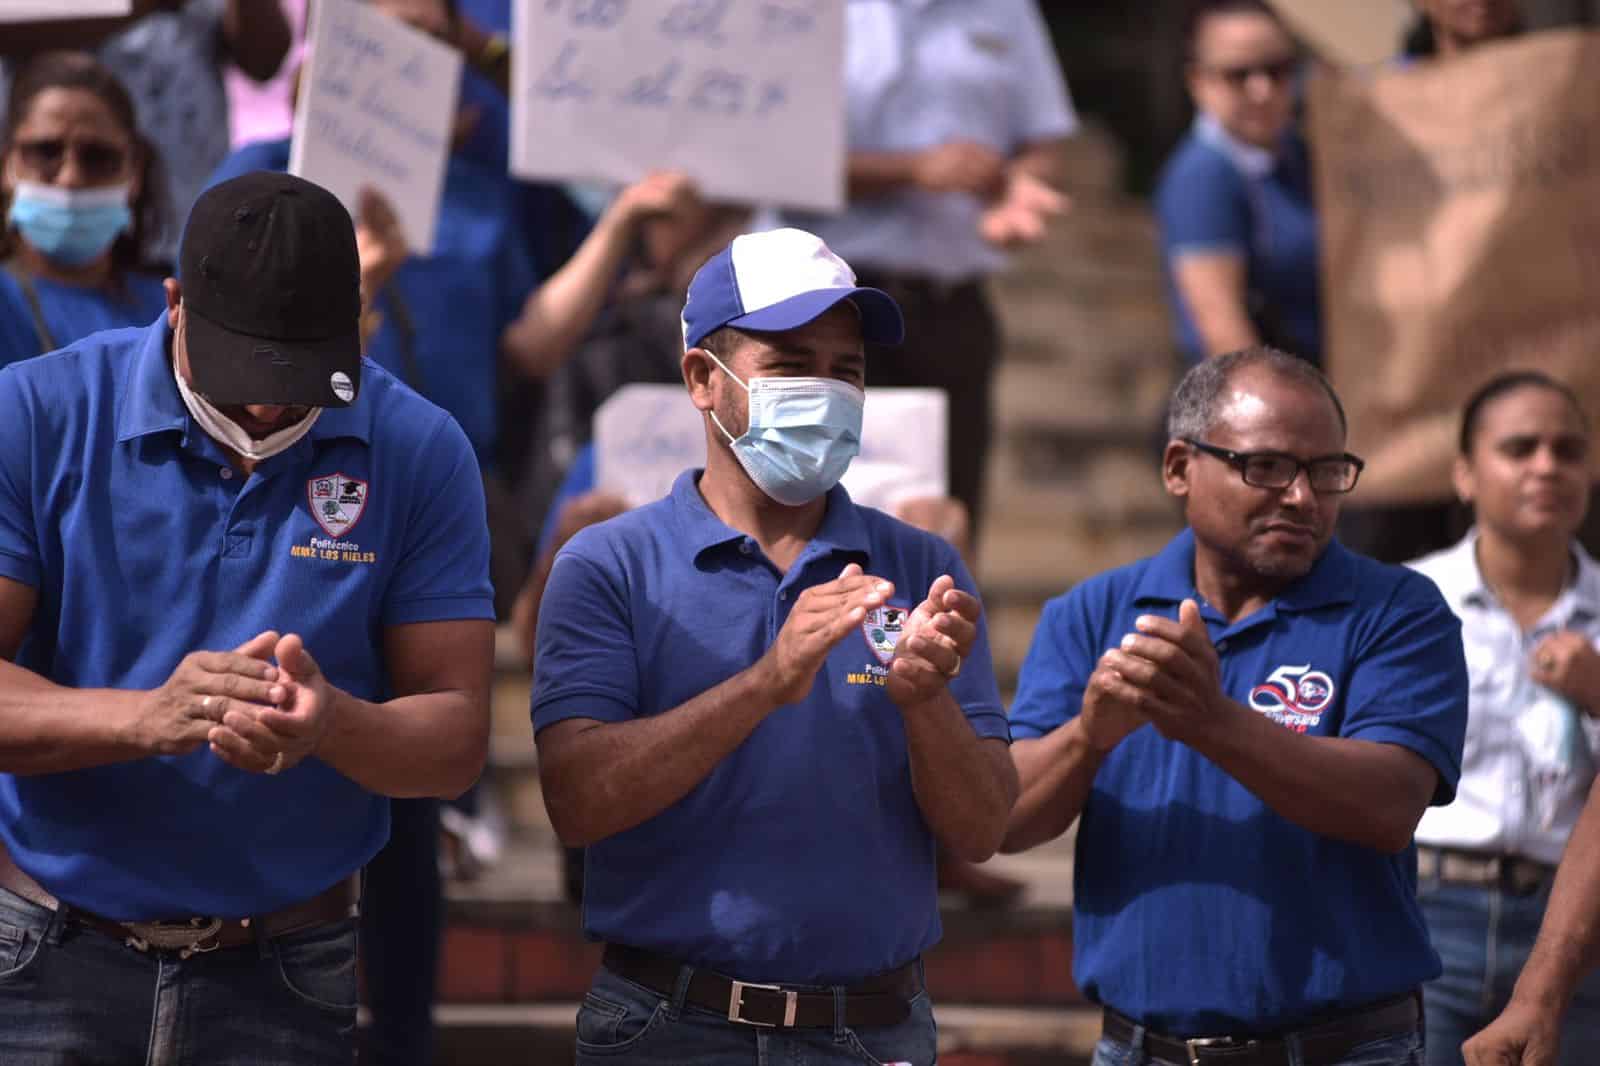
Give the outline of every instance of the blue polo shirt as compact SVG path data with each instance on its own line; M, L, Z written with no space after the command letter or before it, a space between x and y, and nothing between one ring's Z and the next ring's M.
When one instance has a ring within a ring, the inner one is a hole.
M452 415L466 433L481 464L492 468L498 439L501 372L500 339L506 327L520 315L524 302L537 283L533 261L525 236L516 185L504 174L456 152L448 160L434 248L423 253L414 250L373 305L382 315L382 325L368 343L366 355ZM212 185L257 170L285 171L288 167L290 140L255 142L234 152L213 175ZM396 293L404 307L396 308Z
M165 310L163 280L158 274L130 271L125 273L116 291L60 283L42 278L31 279L54 347L60 347L97 331L143 325ZM48 347L41 343L32 308L17 279L8 272L0 270L0 366L44 353Z
M265 629L300 633L329 681L359 698L382 701L392 695L382 641L386 627L451 619L493 619L482 486L469 444L450 417L367 361L354 405L324 411L307 436L244 477L193 421L175 388L164 316L149 327L98 333L64 350L0 369L0 575L38 589L37 606L17 661L53 681L74 688L152 689L192 650L229 650ZM194 752L41 776L0 775L0 836L18 865L66 902L115 919L134 920L201 914L233 917L264 913L310 897L361 867L388 838L388 803L313 757L274 777L235 770L203 746Z
M642 947L753 981L823 983L852 981L902 965L937 942L941 932L936 898L935 842L914 799L903 719L882 684L902 613L923 599L935 578L947 572L969 592L974 584L949 543L851 501L841 486L828 493L825 521L787 574L780 574L752 539L718 520L698 492L699 471L688 471L665 499L578 533L558 554L541 606L532 707L535 730L574 716L615 723L667 712L753 665L772 644L801 591L832 580L852 561L895 584L890 613L880 608L833 649L806 700L777 710L685 797L652 819L588 848L584 900L585 931L592 937ZM1008 737L983 630L951 691L980 737Z
M1331 1011L1409 992L1441 971L1416 901L1416 850L1390 855L1317 835L1290 823L1203 756L1146 726L1127 736L1100 767L1078 826L1074 887L1074 977L1088 996L1156 1030L1181 1036L1265 1032L1302 1025ZM1296 732L1401 745L1422 757L1439 772L1436 806L1454 798L1466 727L1468 682L1458 622L1433 583L1414 572L1358 556L1334 542L1307 575L1257 613L1230 625L1208 606L1201 611L1218 652L1225 694ZM1095 662L1147 613L1174 617L1183 598L1195 598L1193 533L1185 531L1153 558L1097 576L1047 604L1024 664L1010 721L1016 739L1040 737L1076 716Z
M1194 360L1207 354L1186 303L1173 282L1172 263L1186 254L1231 253L1245 259L1252 320L1272 341L1318 363L1323 349L1319 280L1319 242L1310 163L1305 143L1297 133L1289 134L1276 153L1234 139L1217 121L1203 112L1165 165L1154 195L1174 323L1180 348Z

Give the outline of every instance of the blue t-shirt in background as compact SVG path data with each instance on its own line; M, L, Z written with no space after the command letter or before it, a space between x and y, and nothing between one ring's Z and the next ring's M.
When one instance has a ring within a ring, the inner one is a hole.
M434 249L409 256L374 306L384 317L365 354L450 413L466 433L482 466L493 467L498 439L501 386L500 336L518 314L537 281L527 243L515 183L505 176L457 153L448 160ZM248 144L235 151L213 177L213 184L256 170L284 171L288 166L290 142L286 139ZM404 307L395 306L395 293Z
M1309 158L1303 139L1290 133L1275 154L1232 138L1215 120L1202 113L1169 159L1159 179L1154 199L1160 227L1169 298L1179 345L1194 360L1208 355L1173 279L1172 262L1187 253L1233 253L1246 259L1251 318L1265 338L1319 364L1323 350L1319 282L1319 246Z
M0 574L35 589L38 601L17 662L58 684L74 688L150 689L161 685L190 651L231 649L266 629L299 633L327 679L357 698L382 701L392 696L383 636L388 627L436 621L493 618L482 482L466 438L445 413L366 360L354 404L324 410L305 438L242 476L213 439L195 425L174 384L165 316L145 328L100 332L60 351L0 369ZM19 866L66 902L116 920L144 920L198 914L237 917L262 914L309 898L360 869L388 838L388 802L315 757L273 777L237 770L203 747L184 755L152 757L64 773L0 777L0 839Z
M33 313L18 280L9 271L0 271L0 366L65 347L89 335L104 330L147 325L166 308L162 277L137 271L126 272L117 291L63 284L42 278L31 279L53 344L47 347L40 338Z
M1088 997L1158 1031L1180 1036L1265 1033L1303 1026L1336 1011L1411 992L1441 971L1416 899L1416 849L1392 855L1315 834L1289 822L1206 757L1145 725L1131 734L1104 760L1078 823L1074 877L1074 977ZM1466 726L1468 682L1458 620L1431 581L1417 573L1355 555L1334 541L1309 573L1255 614L1230 624L1207 605L1201 610L1220 660L1225 695L1300 733L1401 745L1427 761L1439 774L1434 805L1448 804L1458 781ZM1183 598L1200 600L1193 583L1194 538L1187 529L1154 557L1096 576L1047 604L1022 669L1009 724L1017 741L1043 736L1076 716L1097 660L1147 613L1174 617Z
M841 486L829 491L823 524L787 573L779 573L752 539L718 520L698 491L699 470L680 475L669 497L579 532L558 554L541 605L532 707L535 731L575 716L614 724L670 711L753 665L768 650L804 589L833 580L852 560L896 585L891 601L835 646L806 698L771 714L697 786L655 817L588 847L584 899L585 931L592 937L656 951L750 981L847 983L906 963L939 940L934 840L913 794L904 724L883 683L903 616L944 572L970 592L975 586L949 543L852 501ZM978 737L1007 738L985 630L981 631L951 691Z

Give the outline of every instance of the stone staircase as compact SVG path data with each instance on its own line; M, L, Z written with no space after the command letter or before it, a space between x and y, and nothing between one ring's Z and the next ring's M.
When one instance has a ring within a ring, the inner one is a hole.
M1046 244L1023 254L994 290L1010 338L998 388L998 436L990 467L991 501L977 564L1003 689L1011 690L1043 602L1091 574L1151 552L1177 529L1178 517L1158 483L1156 431L1173 371L1151 218L1144 206L1120 193L1118 152L1107 136L1091 128L1073 144L1069 184L1075 209ZM505 860L477 881L451 884L439 1012L440 1062L470 1066L508 1061L555 1066L571 1062L572 1017L598 961L598 946L584 942L577 912L561 897L560 854L540 798L528 713L528 680L507 643L501 650L487 782L514 830ZM1002 910L973 910L952 899L943 908L945 939L927 958L928 981L939 1007L941 1062L948 1066L1081 1066L1087 1062L1100 1021L1071 982L1071 840L1063 839L1024 855L996 857L991 865L1030 886L1020 905Z
M1164 302L1155 222L1146 204L1121 192L1119 152L1107 134L1091 125L1072 142L1067 183L1074 207L1044 243L1017 256L1012 269L992 286L1008 339L996 389L997 438L989 462L989 495L977 564L1002 688L1012 687L1043 602L1088 576L1154 552L1182 525L1178 510L1159 483L1159 453L1165 406L1177 369Z

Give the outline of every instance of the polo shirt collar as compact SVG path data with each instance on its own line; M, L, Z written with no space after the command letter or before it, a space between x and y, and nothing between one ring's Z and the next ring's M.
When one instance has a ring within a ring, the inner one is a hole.
M674 483L670 495L680 523L685 545L691 556L697 559L709 550L745 539L746 535L723 522L710 508L699 491L697 484L704 468L694 468L681 473ZM860 554L864 561L868 555L868 531L859 509L851 500L842 485L836 485L827 493L827 507L823 521L806 550L807 555L838 553Z
M1334 539L1308 573L1284 589L1272 603L1279 611L1306 611L1354 602L1356 593L1350 553ZM1177 604L1186 598L1198 598L1193 576L1195 548L1193 531L1186 528L1155 556L1145 570L1134 593L1134 603Z
M158 320L145 330L133 358L128 363L123 387L117 399L117 426L119 443L162 432L178 432L187 442L193 421L174 383L170 349L171 330L164 312ZM373 425L373 407L367 386L372 364L363 361L363 385L354 403L345 408L326 408L306 436L312 441L348 437L370 444Z
M1202 141L1220 152L1232 162L1239 171L1247 177L1259 180L1270 176L1278 163L1277 153L1242 141L1232 135L1216 118L1205 112L1196 114L1194 125L1196 136Z
M191 419L174 382L170 351L171 330L164 311L157 320L145 329L132 359L128 360L122 388L116 400L118 441L122 442L161 432L178 432L187 438Z

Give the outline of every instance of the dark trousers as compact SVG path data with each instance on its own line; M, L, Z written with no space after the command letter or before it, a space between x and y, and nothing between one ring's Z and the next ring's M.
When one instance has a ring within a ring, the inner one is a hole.
M391 835L388 843L366 868L361 919L361 954L372 1021L364 1042L363 1061L383 1066L432 1066L434 1036L432 1014L436 990L443 916L443 898L438 866L439 804L435 799L391 800Z
M947 437L949 493L968 508L975 540L981 528L986 466L992 435L991 399L994 373L1000 359L1002 340L999 325L981 281L949 285L926 279L868 271L859 276L859 284L883 289L899 303L906 321L905 344L894 347L873 347L868 356L867 377L868 387L883 386L940 388L948 395Z

